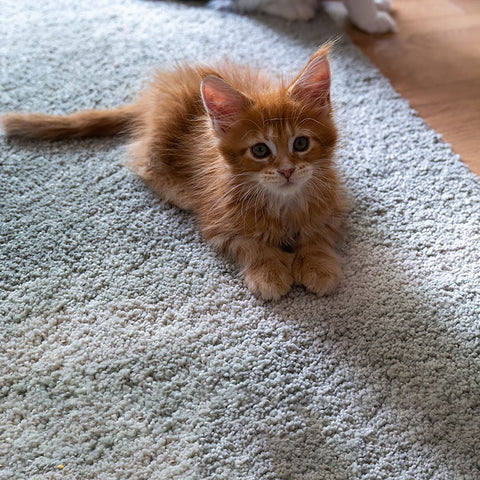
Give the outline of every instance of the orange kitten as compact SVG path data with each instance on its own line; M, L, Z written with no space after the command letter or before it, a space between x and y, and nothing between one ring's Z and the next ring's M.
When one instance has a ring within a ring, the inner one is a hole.
M317 51L294 81L288 85L253 70L228 63L214 67L184 66L172 71L159 71L151 84L135 103L112 110L82 112L63 117L38 114L9 114L2 118L6 135L42 138L59 138L110 135L128 132L133 140L131 147L132 167L163 199L197 214L204 237L219 250L242 267L248 287L256 295L264 299L276 299L289 292L293 283L302 284L317 294L327 294L335 291L341 275L336 249L340 236L340 224L343 208L343 197L332 157L337 138L330 100L330 70L327 57L329 46L324 46Z

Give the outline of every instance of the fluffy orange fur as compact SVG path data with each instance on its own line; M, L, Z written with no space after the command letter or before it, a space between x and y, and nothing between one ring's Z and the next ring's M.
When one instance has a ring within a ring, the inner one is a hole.
M221 252L241 266L248 288L262 299L276 299L289 292L293 284L301 284L317 294L328 294L334 291L341 277L337 248L343 211L343 194L332 157L337 138L330 100L330 74L327 45L317 50L301 73L289 84L248 68L226 63L214 67L198 66L181 66L172 71L160 71L135 103L109 111L86 111L63 117L38 114L8 114L2 120L6 135L42 138L59 138L128 133L132 137L130 166L164 199L183 209L192 210L197 214L203 236Z

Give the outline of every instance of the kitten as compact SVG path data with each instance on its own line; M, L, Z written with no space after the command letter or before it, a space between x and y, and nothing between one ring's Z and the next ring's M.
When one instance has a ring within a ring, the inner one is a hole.
M209 5L216 9L231 10L240 13L245 13L257 11L268 14L282 17L288 20L309 20L314 17L319 4L321 0L210 0ZM392 10L391 0L343 0L348 12L350 20L358 28L368 33L377 34L395 31L396 25L390 14Z
M330 70L327 56L330 44L315 52L301 72L290 84L270 78L255 70L227 63L215 66L181 66L172 71L160 71L135 103L112 110L86 111L64 116L13 113L3 117L2 122L6 135L50 139L110 135L128 132L131 136L131 167L162 198L183 209L191 210L197 214L203 236L218 250L241 266L249 290L263 299L277 299L288 293L295 282L320 295L333 293L341 275L336 248L341 236L340 225L343 208L343 195L332 157L337 138L330 97Z

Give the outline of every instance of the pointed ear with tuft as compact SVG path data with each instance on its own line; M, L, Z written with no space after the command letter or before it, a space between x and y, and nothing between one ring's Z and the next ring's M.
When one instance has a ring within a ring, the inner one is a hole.
M330 88L331 80L330 67L325 49L321 49L310 59L306 66L297 78L292 83L288 88L289 94L295 99L312 107L330 111L331 107L330 94Z
M239 116L247 107L250 102L248 98L224 80L214 75L208 75L203 80L201 84L201 93L203 102L207 112L211 118L214 129L218 134L222 134L228 131Z

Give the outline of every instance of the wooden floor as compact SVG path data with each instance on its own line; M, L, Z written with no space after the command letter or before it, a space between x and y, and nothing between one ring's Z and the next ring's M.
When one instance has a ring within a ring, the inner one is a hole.
M367 35L357 30L349 23L342 3L334 1L327 2L326 7L329 12L341 25L353 40L391 82L398 92L404 96L433 129L441 133L472 171L480 176L480 0L392 0L394 9L393 16L397 22L398 32L387 35Z

